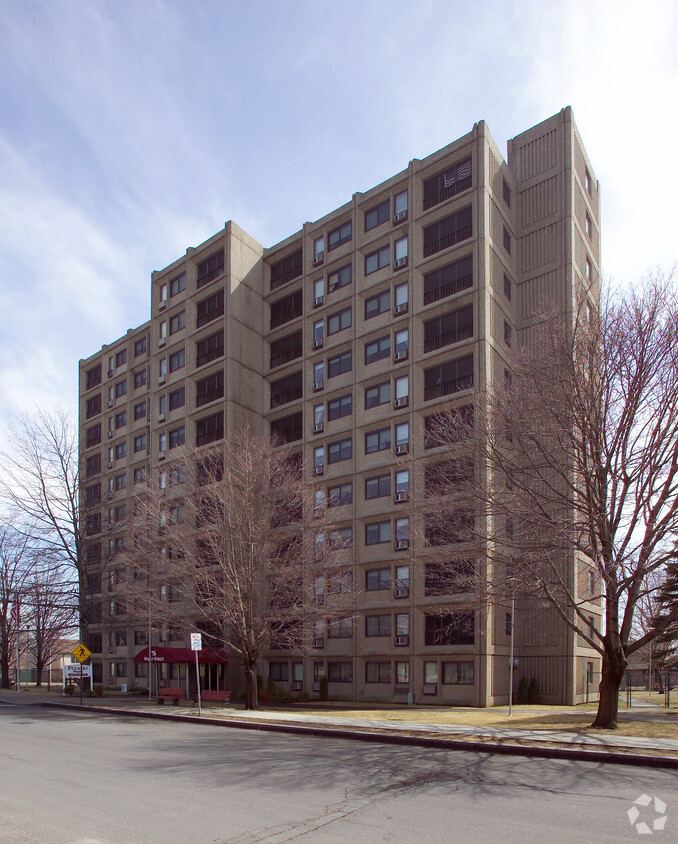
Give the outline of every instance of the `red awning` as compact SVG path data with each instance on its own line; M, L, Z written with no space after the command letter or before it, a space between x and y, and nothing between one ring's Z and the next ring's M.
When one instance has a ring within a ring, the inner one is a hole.
M151 650L150 661L158 663L193 663L195 659L195 652L189 648L176 648L160 646L153 646ZM228 656L224 650L211 648L204 648L197 652L199 664L225 664L229 662ZM147 646L134 657L134 663L149 663L149 650Z

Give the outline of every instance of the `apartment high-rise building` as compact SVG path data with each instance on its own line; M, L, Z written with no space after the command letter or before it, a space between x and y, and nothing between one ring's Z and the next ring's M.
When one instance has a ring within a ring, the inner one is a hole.
M328 625L311 653L268 652L260 670L282 688L313 693L324 675L332 698L488 706L508 701L510 620L504 611L442 588L434 566L427 562L425 540L410 528L416 504L424 498L424 462L435 459L436 447L426 437L427 427L440 411L469 406L477 392L489 389L511 369L511 347L530 326L545 301L571 315L582 290L596 296L600 256L598 183L568 108L509 141L506 162L482 121L468 134L397 174L272 247L265 248L233 223L152 277L150 320L80 363L82 505L86 520L87 593L94 610L89 636L96 682L145 686L148 666L132 661L148 640L112 587L120 567L133 495L177 446L214 447L228 431L246 424L286 441L303 456L309 483L334 511L350 547L349 565L356 589L354 615L344 624ZM582 700L592 676L599 671L599 656L549 614L529 613L514 627L518 674L537 679L541 701L566 704ZM185 649L186 631L160 629L152 643ZM184 665L163 665L163 682L184 683ZM234 661L220 680L236 690L243 685ZM590 605L591 623L600 625L600 606Z

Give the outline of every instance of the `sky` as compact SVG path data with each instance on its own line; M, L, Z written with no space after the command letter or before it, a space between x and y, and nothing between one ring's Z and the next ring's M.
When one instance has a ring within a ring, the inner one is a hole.
M150 317L150 272L168 265L233 220L265 246L272 245L406 167L470 131L483 118L504 155L507 140L570 104L602 191L602 272L611 285L632 285L659 267L667 271L678 261L675 202L678 191L678 4L673 0L514 0L191 0L0 0L0 433L22 413L59 406L76 414L78 362Z

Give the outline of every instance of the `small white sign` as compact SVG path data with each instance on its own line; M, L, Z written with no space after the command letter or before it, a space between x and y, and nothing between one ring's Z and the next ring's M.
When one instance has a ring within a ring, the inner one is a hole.
M92 674L92 665L76 664L63 664L63 671L64 679L78 679L82 676L84 678L91 678Z
M202 633L190 633L191 646L191 650L198 651L202 650Z

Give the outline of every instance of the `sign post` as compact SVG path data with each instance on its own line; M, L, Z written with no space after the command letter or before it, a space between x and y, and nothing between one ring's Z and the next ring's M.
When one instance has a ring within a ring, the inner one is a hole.
M83 662L91 656L91 652L84 644L80 643L72 652L72 655L80 662L80 705L82 705L83 699Z
M195 653L196 683L197 687L198 707L198 713L201 717L201 692L200 685L199 664L198 653L202 648L202 637L200 633L190 633L191 648Z

